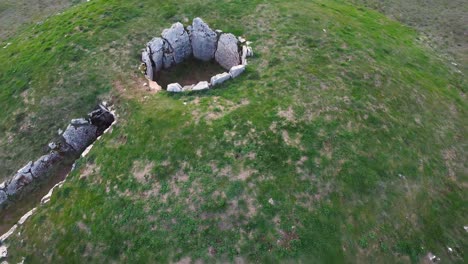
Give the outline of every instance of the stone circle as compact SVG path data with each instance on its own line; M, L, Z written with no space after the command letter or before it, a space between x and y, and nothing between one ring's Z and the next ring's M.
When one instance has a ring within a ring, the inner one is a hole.
M211 77L211 79L182 87L179 83L169 83L165 89L169 92L175 92L196 91L209 89L230 79L235 78L244 72L247 65L247 57L253 56L253 52L249 42L241 37L237 37L230 33L224 33L220 30L213 30L200 18L198 17L193 20L192 24L186 27L180 22L175 23L169 28L163 30L160 37L154 37L146 46L141 55L142 64L140 67L147 78L151 81L155 81L156 73L180 63L187 59L192 58L202 61L209 61L214 60L227 71L222 72Z

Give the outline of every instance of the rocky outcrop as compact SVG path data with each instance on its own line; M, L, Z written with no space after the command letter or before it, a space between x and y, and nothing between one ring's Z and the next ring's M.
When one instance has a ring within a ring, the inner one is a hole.
M189 29L191 43L194 57L197 59L204 61L208 61L214 58L215 53L217 45L217 34L200 18L194 18L192 25Z
M96 109L89 113L87 118L73 119L61 136L55 141L49 144L50 152L42 156L35 161L31 161L22 168L10 179L0 185L0 208L4 206L11 198L24 195L29 191L34 189L35 185L39 184L65 162L70 160L74 160L108 128L114 121L114 116L105 106L100 105Z
M224 68L228 70L235 66L239 65L240 63L238 39L232 34L228 33L229 34L222 34L218 42L218 47L215 54L215 60Z

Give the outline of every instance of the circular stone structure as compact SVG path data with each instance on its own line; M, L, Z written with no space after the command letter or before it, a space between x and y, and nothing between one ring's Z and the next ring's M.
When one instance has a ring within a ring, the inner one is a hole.
M224 33L220 30L212 30L202 19L197 17L193 21L192 25L185 27L182 23L178 22L174 24L169 28L163 30L160 37L156 37L147 43L146 47L142 52L142 70L149 81L156 81L155 77L161 70L170 68L190 58L206 62L214 60L227 71L211 76L210 80L203 81L182 87L179 83L171 83L167 85L166 90L172 92L195 91L209 89L243 73L247 65L247 57L253 56L253 52L249 42L241 37L237 37L230 33Z

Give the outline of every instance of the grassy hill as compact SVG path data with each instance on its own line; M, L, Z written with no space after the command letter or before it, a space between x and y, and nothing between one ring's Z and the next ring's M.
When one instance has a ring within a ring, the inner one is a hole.
M9 261L14 262L25 257L27 262L105 262L230 261L263 262L294 261L332 263L339 262L396 263L419 262L430 251L446 262L466 262L467 235L463 227L467 217L466 133L467 127L466 81L444 60L418 40L417 32L376 12L341 1L143 1L97 0L77 5L37 25L31 26L9 40L12 44L0 52L0 101L1 171L14 171L23 161L36 156L51 137L72 118L84 115L98 100L110 99L115 103L119 116L117 124L77 166L65 185L54 194L50 203L40 208L9 242ZM244 76L210 91L178 95L147 92L138 70L139 52L146 42L174 22L201 16L213 28L243 36L252 41L255 54Z

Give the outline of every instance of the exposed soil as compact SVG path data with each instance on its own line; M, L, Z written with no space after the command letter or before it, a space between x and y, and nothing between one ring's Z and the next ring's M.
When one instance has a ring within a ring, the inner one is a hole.
M217 74L227 71L214 61L205 62L192 58L186 60L181 63L174 66L168 69L161 70L161 71L155 74L155 79L158 84L164 89L166 89L167 85L171 83L178 83L182 86L196 84L201 81L210 81L211 77Z

